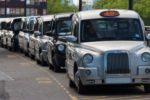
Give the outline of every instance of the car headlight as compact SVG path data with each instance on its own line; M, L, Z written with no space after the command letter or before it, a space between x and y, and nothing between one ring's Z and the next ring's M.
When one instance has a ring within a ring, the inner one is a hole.
M65 50L65 46L61 44L60 43L57 47L58 50L62 52L63 51Z
M93 56L90 54L85 54L83 57L83 63L85 64L89 64L93 62Z
M149 61L150 61L150 53L146 52L142 54L142 60L146 62Z

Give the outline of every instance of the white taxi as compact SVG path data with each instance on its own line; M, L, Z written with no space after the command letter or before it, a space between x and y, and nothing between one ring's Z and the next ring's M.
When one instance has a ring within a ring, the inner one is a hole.
M67 37L68 42L66 52L66 67L70 86L76 85L78 93L85 93L86 86L105 85L144 85L145 92L150 92L150 50L148 42L150 39L150 33L145 37L145 31L144 24L139 14L134 11L128 10L105 9L103 10L95 10L78 12L73 16L72 35Z

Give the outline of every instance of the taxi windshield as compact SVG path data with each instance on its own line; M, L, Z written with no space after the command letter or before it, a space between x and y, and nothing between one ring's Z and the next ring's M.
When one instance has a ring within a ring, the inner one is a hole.
M36 24L35 20L30 20L29 25L30 30L33 31L35 29L37 22Z
M43 23L43 33L45 33L51 31L52 23L51 21L47 21Z
M14 24L14 30L18 30L21 29L22 25L22 22L20 21L16 22Z
M136 41L140 41L144 40L142 29L140 23L141 22L137 19L131 19L123 18L125 19L113 18L106 18L102 19L86 20L82 21L81 28L81 41L84 42L101 41L111 41L115 40Z
M71 19L66 19L62 20L59 20L57 24L57 34L60 36L68 35L71 31Z

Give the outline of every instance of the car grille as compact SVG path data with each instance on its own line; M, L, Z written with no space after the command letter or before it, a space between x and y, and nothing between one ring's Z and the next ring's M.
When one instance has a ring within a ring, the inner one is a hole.
M129 67L129 61L128 54L126 53L108 53L107 58L107 74L126 74L130 72Z

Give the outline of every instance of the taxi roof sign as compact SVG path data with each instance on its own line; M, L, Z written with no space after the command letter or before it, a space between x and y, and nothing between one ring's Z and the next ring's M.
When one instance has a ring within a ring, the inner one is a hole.
M119 12L117 11L104 11L100 13L101 16L106 17L114 17L119 16Z

